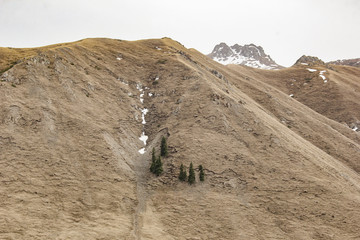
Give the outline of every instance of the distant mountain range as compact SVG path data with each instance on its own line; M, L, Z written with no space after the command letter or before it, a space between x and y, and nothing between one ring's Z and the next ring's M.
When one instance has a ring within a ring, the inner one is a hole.
M357 58L353 59L347 59L339 60L328 62L329 64L340 65L344 65L356 67L360 67L360 58Z
M211 53L207 55L207 56L220 63L224 65L231 64L243 65L255 68L264 69L280 69L284 68L284 67L276 63L270 56L266 54L264 50L261 46L257 46L253 44L250 44L242 46L238 44L232 45L234 46L229 46L225 43L221 43L216 45ZM305 63L309 64L326 64L343 65L355 67L360 67L360 58L351 59L347 59L332 61L326 63L319 59L315 57L304 56L300 57L295 64Z
M266 69L280 69L284 67L276 63L270 56L266 54L261 46L257 46L253 44L246 45L242 46L238 44L229 47L226 43L221 43L216 45L213 50L208 56L214 60L220 63L225 65L230 64L236 64L243 65L255 68Z

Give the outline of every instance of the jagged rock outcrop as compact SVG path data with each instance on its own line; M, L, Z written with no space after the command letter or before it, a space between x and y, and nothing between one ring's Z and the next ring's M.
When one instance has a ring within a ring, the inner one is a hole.
M298 64L311 66L316 65L325 65L325 61L324 63L321 59L317 58L319 57L309 56L304 55L302 56L298 59L294 65L300 65Z
M261 46L257 46L253 44L246 45L242 46L238 44L236 44L230 47L225 43L220 43L214 47L212 53L208 54L209 57L218 62L225 65L230 64L236 64L243 65L255 68L266 69L279 69L284 68L277 64L270 56L266 54Z

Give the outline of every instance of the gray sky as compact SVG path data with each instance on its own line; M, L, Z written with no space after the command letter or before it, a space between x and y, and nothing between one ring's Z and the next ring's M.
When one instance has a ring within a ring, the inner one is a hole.
M303 54L316 56L325 61L360 57L360 0L220 0L116 0L0 0L0 47L28 47L41 46L56 43L73 41L90 37L105 37L129 40L169 37L180 42L189 48L194 48L205 54L210 53L215 45L221 42L225 42L230 45L237 43L241 45L252 43L262 46L266 52L278 63L285 66L290 66Z

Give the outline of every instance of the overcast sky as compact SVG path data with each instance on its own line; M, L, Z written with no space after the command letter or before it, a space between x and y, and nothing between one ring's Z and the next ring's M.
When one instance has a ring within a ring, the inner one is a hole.
M128 40L169 37L180 42L189 48L194 48L205 54L210 53L215 45L221 42L225 42L230 45L237 43L241 45L253 43L262 46L266 52L279 64L290 67L302 54L316 56L325 61L360 57L360 0L223 0L219 1L211 0L70 0L0 0L0 47L31 47L63 42L68 42L90 37L104 37Z

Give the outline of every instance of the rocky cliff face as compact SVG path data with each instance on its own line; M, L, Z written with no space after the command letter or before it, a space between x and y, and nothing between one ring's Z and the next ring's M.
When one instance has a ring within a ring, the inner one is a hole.
M311 73L306 66L299 65L277 71L267 71L236 65L222 66L196 51L187 49L176 42L166 38L131 42L107 39L88 39L73 43L34 49L0 49L0 54L7 55L0 63L0 181L0 239L334 239L357 239L360 222L360 136L341 121L349 114L353 120L359 116L358 103L360 89L357 69L340 65L322 73L329 80L326 84L319 75L325 66L314 66ZM164 171L158 178L149 171L152 148L158 156L161 137L166 137L170 154L162 159ZM178 180L180 164L184 164L187 171L191 161L195 166L196 182L193 186ZM199 182L199 164L204 167L205 181ZM344 115L335 115L346 106Z
M243 46L236 44L230 47L225 43L220 43L214 47L214 50L208 56L214 60L225 65L230 64L236 64L243 65L255 68L268 69L279 69L284 68L273 61L270 56L266 54L261 46L257 46L253 44L245 45Z

